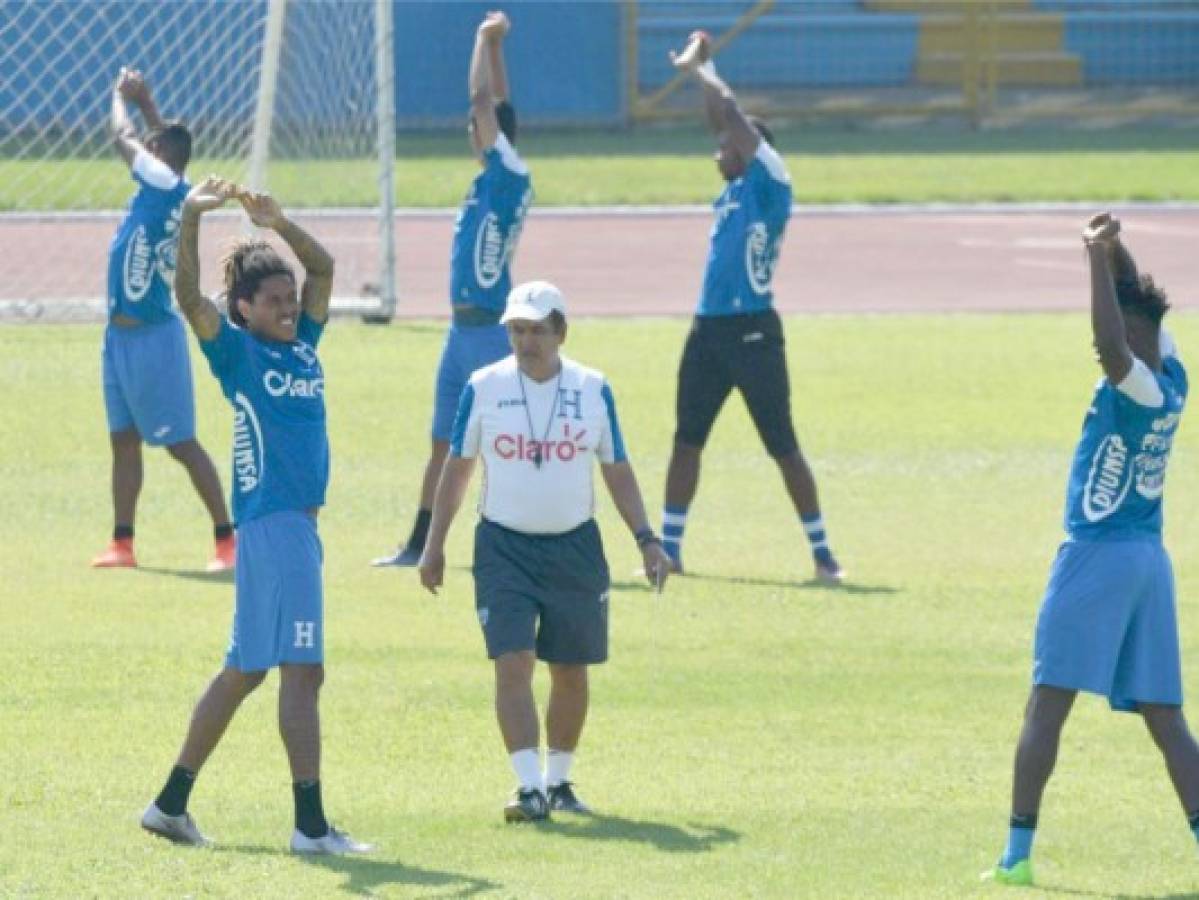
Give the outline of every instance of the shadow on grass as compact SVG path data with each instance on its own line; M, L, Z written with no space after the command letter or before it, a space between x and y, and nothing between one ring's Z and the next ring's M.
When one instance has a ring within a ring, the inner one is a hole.
M561 817L537 825L538 829L565 837L595 841L618 841L647 844L662 852L673 853L706 853L718 845L734 843L742 838L740 833L721 826L710 826L690 823L684 828L671 824L636 820L615 816L594 814L589 816Z
M211 583L234 584L234 574L232 570L214 573L198 570L177 569L164 567L138 566L136 571L154 575L172 577Z
M689 571L684 575L672 577L666 586L666 592L670 592L672 582L678 590L679 581L706 581L739 585L779 588L788 588L807 591L816 590L836 594L853 594L858 595L881 594L895 594L900 592L899 588L883 584L869 584L851 581L838 584L832 584L813 578L802 581L791 579L773 579L747 576L706 574ZM623 582L613 581L611 586L634 590L651 590L646 582L629 581Z
M375 896L380 889L390 886L406 886L418 889L417 894L430 897L435 889L450 889L446 892L438 891L437 896L465 898L501 888L500 884L481 878L459 873L429 869L367 856L325 856L292 854L273 847L241 845L217 848L215 852L228 852L251 855L289 856L301 862L345 875L346 879L341 888L348 893L364 896Z
M1162 894L1112 894L1104 892L1053 886L1043 886L1037 885L1032 889L1044 894L1059 895L1081 897L1104 897L1113 900L1199 900L1199 893L1193 892Z

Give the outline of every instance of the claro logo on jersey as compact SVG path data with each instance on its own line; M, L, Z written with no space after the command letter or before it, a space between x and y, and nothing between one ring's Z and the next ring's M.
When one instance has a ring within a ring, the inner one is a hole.
M769 291L774 268L778 258L779 241L770 242L765 222L753 222L749 229L746 242L746 268L749 284L756 294L763 295Z
M241 392L235 392L234 399L233 461L233 472L239 492L247 493L255 489L260 482L264 469L264 447L261 428L255 412L249 400Z
M571 462L578 456L587 452L588 448L584 441L586 428L573 434L569 423L564 423L562 440L550 440L540 441L521 434L514 435L502 433L495 437L493 444L496 455L503 460L523 460L533 462L539 457L544 464L555 460L565 463Z
M274 397L280 397L285 396L314 399L323 397L324 391L324 377L305 378L294 376L290 373L277 371L272 369L265 372L263 378L264 387L269 394Z
M1126 496L1133 482L1131 462L1128 447L1119 434L1109 434L1100 443L1093 457L1083 496L1083 513L1089 522L1098 522L1109 516L1118 509Z

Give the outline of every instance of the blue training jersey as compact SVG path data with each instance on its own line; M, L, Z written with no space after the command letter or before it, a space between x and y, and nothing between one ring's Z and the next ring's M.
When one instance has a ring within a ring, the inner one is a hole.
M531 179L528 170L504 135L499 132L495 145L484 153L483 170L474 180L456 219L451 255L450 299L453 306L467 305L502 313L511 287L510 263L516 249L525 216L532 199Z
M1129 378L1141 377L1146 385L1156 382L1158 391L1149 391L1154 396L1137 399L1104 378L1095 392L1073 460L1067 494L1065 528L1071 538L1086 540L1123 539L1140 536L1160 537L1162 529L1162 498L1169 455L1189 388L1185 368L1175 356L1165 356L1160 373L1152 372L1138 359Z
M773 301L771 283L792 205L791 183L781 156L763 140L744 174L728 184L714 205L716 217L710 236L710 245L697 312L698 316L726 316L761 312L771 308Z
M199 344L234 411L232 490L234 520L238 525L271 513L290 510L306 511L323 505L329 477L330 457L326 426L323 371L315 350L325 327L301 313L295 342L261 340L223 318L218 335Z
M179 225L182 205L190 188L188 182L146 151L140 150L131 164L131 175L138 187L110 245L108 262L107 291L109 317L120 314L150 324L165 321L175 315L172 305L172 286L176 264Z

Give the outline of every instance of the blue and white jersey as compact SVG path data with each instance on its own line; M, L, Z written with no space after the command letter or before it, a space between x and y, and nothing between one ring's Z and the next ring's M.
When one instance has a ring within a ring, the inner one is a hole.
M503 311L511 285L510 267L532 197L532 189L529 171L505 136L499 132L494 146L485 152L483 169L473 182L456 220L451 255L450 299L454 306L467 305L499 313Z
M1083 431L1073 459L1067 495L1065 527L1071 538L1083 540L1125 539L1132 536L1160 537L1162 529L1162 499L1169 455L1189 388L1185 369L1175 355L1163 356L1161 373L1152 372L1139 358L1124 381L1114 386L1104 378L1098 386L1083 425Z
M594 513L593 462L613 463L627 460L612 393L602 374L563 357L561 374L541 384L521 375L514 355L474 372L462 394L451 442L452 455L463 458L483 457L484 474L478 512L488 520L526 534L561 534L590 520Z
M729 183L714 205L715 219L710 235L710 245L697 312L697 316L726 316L761 312L771 308L773 301L771 283L792 205L791 181L782 158L766 141L761 140L755 157L742 176Z
M109 318L118 314L150 323L165 321L175 315L172 306L172 286L176 265L178 236L182 205L190 188L187 181L175 173L164 163L144 150L139 150L131 163L131 176L139 187L109 247L107 290Z
M331 457L327 437L323 371L315 350L325 327L301 313L295 342L264 341L224 319L215 338L199 344L234 411L232 487L234 521L239 524L284 510L307 511L324 505Z

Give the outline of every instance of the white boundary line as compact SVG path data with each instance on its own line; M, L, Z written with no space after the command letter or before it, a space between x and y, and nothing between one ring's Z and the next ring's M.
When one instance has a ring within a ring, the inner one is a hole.
M1164 202L1094 202L989 203L795 204L792 211L798 215L841 215L852 216L986 214L1008 214L1017 215L1085 212L1101 208L1139 212L1166 212L1199 213L1199 202L1168 201ZM592 206L533 207L528 215L540 218L634 217L654 217L688 215L712 215L710 205L611 205ZM121 218L126 210L94 211L0 212L0 222L89 220L106 221ZM296 216L308 218L374 218L378 213L373 207L294 209ZM422 208L396 208L396 219L446 218L457 214L458 207ZM240 212L218 211L207 215L217 218L234 218L242 216Z

